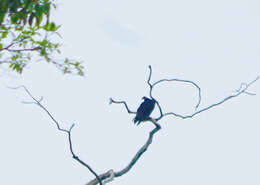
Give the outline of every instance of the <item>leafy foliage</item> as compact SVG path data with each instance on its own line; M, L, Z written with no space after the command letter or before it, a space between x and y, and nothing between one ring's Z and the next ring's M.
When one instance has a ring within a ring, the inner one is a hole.
M55 41L61 38L57 30L61 27L50 21L50 16L51 10L56 8L55 0L0 0L0 64L6 64L13 70L21 74L25 66L29 64L31 60L44 60L55 65L58 68L65 73L76 73L81 76L84 75L82 64L80 62L68 59L58 60L53 59L61 53L60 48L61 44Z

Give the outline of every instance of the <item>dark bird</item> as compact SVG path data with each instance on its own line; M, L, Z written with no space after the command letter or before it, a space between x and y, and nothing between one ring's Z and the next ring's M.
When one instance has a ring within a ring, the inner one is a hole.
M146 97L141 98L144 100L141 104L137 110L136 116L133 121L135 122L133 123L137 123L138 126L140 123L140 122L148 120L151 117L149 117L153 110L155 106L155 101L154 99L150 99Z

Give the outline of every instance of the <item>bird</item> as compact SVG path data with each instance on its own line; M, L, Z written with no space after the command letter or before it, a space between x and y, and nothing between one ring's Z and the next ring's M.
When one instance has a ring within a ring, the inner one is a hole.
M142 99L144 100L141 104L137 110L136 116L133 120L135 125L136 122L138 126L141 123L139 122L145 121L151 118L149 117L153 110L155 106L155 102L157 102L153 99L154 98L150 99L144 96Z

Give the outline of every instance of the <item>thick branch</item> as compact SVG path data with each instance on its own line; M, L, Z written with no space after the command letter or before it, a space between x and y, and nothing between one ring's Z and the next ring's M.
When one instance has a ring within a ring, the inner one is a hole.
M32 102L23 102L26 103L35 104L41 107L48 115L56 125L58 130L67 134L68 136L69 144L69 148L73 158L74 159L84 166L96 177L99 184L102 185L102 184L101 180L97 174L88 164L83 161L77 156L76 155L73 150L72 140L71 136L71 132L75 124L72 124L72 125L69 130L68 130L61 128L59 123L58 122L46 108L40 103L42 100L42 98L39 100L33 97L29 90L24 86L18 86L20 87L12 88L13 89L23 88L26 92L34 101Z
M149 134L148 140L146 142L136 154L129 164L128 166L127 166L123 169L117 172L115 172L115 177L118 177L123 175L129 171L134 165L137 161L148 148L151 143L152 143L153 135L158 131L162 128L161 127L156 121L151 119L150 121L155 125L155 127Z
M160 130L161 128L161 126L155 121L157 120L152 119L148 121L151 121L155 126L155 127L149 134L148 140L146 142L138 151L136 154L127 166L121 170L113 173L113 177L119 177L127 173L136 163L148 148L152 142L154 134ZM105 180L106 178L110 178L111 176L111 170L103 174L99 175L99 177L101 180ZM85 185L96 185L98 182L97 178L96 178Z

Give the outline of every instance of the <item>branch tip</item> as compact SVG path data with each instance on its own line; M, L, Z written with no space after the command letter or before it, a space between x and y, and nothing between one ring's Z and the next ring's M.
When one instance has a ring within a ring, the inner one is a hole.
M110 106L113 102L113 99L111 98L109 98L109 104Z
M75 123L73 123L70 128L69 131L70 133L72 129L73 129L75 125Z

